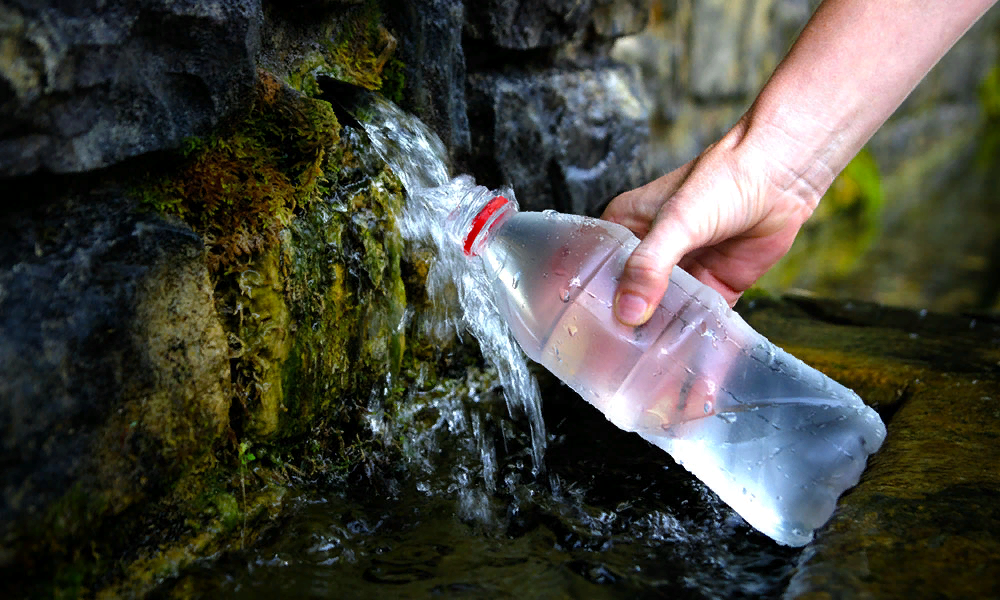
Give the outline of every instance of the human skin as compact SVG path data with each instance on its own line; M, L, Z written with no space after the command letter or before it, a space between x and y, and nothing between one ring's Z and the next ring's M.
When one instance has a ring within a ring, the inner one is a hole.
M672 267L677 264L707 285L719 291L730 305L788 251L797 233L839 173L941 57L997 0L824 0L749 109L726 135L680 168L613 199L601 217L629 228L642 240L627 262L615 298L615 315L627 326L646 323L666 290Z

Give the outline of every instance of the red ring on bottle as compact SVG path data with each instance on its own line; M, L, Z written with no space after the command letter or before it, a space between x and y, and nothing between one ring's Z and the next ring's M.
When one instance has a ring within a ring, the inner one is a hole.
M502 196L498 196L490 200L473 219L470 231L464 241L464 252L466 256L472 256L472 245L489 219L503 206L508 203L508 199Z

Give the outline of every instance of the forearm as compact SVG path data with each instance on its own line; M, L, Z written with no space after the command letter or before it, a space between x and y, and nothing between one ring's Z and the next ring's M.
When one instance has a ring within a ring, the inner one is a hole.
M777 187L801 195L814 206L836 176L963 33L996 1L994 0L825 0L759 95L744 120L741 141L753 147L751 155L767 157L769 174Z

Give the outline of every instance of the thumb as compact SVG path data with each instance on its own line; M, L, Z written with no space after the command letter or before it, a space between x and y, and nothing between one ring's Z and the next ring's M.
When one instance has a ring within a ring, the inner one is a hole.
M672 269L693 246L691 233L678 219L662 214L650 231L636 248L626 262L615 297L614 308L616 317L624 324L637 327L647 322L666 291Z

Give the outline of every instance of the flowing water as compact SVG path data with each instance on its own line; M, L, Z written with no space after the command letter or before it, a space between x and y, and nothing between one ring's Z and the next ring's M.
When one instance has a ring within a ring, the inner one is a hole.
M226 553L200 564L162 586L155 596L263 598L305 597L314 598L424 597L753 598L780 596L792 573L799 550L779 546L751 528L709 490L656 447L611 425L600 413L550 376L542 376L543 395L530 367L495 310L479 264L466 258L447 223L454 210L471 194L487 193L467 177L449 178L441 143L418 121L385 102L377 101L367 135L401 178L409 196L401 223L407 241L436 255L428 275L428 293L436 309L421 325L424 334L440 337L474 335L489 367L470 367L464 377L433 385L418 379L391 427L373 417L375 432L402 442L406 464L381 481L346 489L339 481L299 490L282 516L250 550Z

